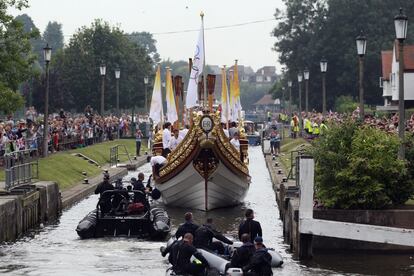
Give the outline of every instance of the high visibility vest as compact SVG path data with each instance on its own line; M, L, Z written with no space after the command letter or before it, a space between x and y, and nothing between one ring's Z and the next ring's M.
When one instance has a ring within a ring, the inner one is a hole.
M306 120L305 123L305 129L307 129L309 133L313 133L313 130L312 125L310 120L306 119L304 120Z
M304 120L304 129L307 130L309 129L309 121L306 117Z
M320 131L319 126L316 122L313 124L313 134L318 135L319 135Z
M324 123L321 123L320 126L320 133L321 135L324 134L325 131L329 129L328 128Z

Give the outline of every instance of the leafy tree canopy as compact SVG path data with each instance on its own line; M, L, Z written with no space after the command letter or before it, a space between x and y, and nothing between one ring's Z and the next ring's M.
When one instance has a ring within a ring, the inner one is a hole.
M0 2L0 82L4 87L8 87L13 90L17 90L19 84L28 78L32 73L31 63L32 65L35 59L35 58L31 53L31 48L30 39L35 38L39 33L35 30L29 32L25 32L23 23L8 13L8 9L13 7L19 9L27 6L27 0L4 0Z
M160 57L158 53L157 54L156 42L158 42L154 39L152 34L148 32L134 32L130 34L128 34L130 41L145 49L146 50L148 55L152 57L154 63L156 63L160 62Z
M9 115L15 112L24 106L24 99L21 95L21 94L15 92L2 84L0 84L0 111L7 115Z
M63 48L64 46L64 38L62 28L62 24L54 21L53 22L49 22L43 34L43 39L45 42L49 44L53 51L57 51Z
M51 65L50 94L59 101L51 102L51 110L62 108L83 111L86 105L91 105L95 110L99 110L100 106L101 77L99 70L101 63L105 63L106 67L105 86L105 110L114 109L116 104L115 68L119 66L121 70L120 87L120 108L130 108L134 106L143 107L144 103L144 76L153 76L152 60L145 49L130 40L120 28L111 26L102 20L96 20L91 26L80 28L76 34L70 40L68 46L61 51L53 55ZM43 98L44 85L41 77L34 92L36 97ZM38 108L42 105L40 101L35 104Z
M297 91L297 73L303 71L306 66L310 71L310 107L321 110L321 98L322 92L319 62L324 57L328 60L327 83L327 101L328 109L332 108L338 96L343 95L358 96L358 57L356 51L355 39L362 29L367 37L367 52L365 58L365 102L369 104L379 104L382 100L382 91L378 85L378 79L381 75L381 50L392 49L395 33L393 20L401 6L409 18L414 18L414 2L399 0L369 0L365 1L353 0L346 1L340 0L284 0L286 11L277 10L275 16L281 19L272 33L278 41L274 44L274 48L280 55L279 61L288 69L285 78L292 80L294 84L293 89ZM414 28L408 28L408 43L414 41Z

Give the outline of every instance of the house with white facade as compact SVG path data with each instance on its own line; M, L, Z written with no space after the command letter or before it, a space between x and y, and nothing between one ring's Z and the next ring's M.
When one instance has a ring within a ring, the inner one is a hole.
M277 78L276 71L276 67L274 66L265 66L257 70L255 78L255 82L258 83L271 83L275 82Z
M381 51L382 63L382 76L380 79L380 85L383 89L384 104L384 108L394 110L392 109L398 108L399 90L399 62L400 58L399 55L398 42L395 42L392 51ZM404 101L414 101L414 45L406 45L404 48Z

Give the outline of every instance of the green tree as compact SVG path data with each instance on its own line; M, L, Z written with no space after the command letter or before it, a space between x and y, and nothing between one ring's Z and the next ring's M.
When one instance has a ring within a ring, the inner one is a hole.
M356 53L355 39L362 28L367 36L367 52L365 58L364 82L365 88L365 102L369 104L381 103L382 92L378 85L378 79L381 74L381 50L391 49L395 38L393 18L398 12L399 6L403 7L406 14L409 18L414 18L414 2L399 0L369 0L365 1L353 0L346 1L340 0L284 0L286 7L286 13L277 10L275 16L282 19L274 29L273 34L277 40L274 47L280 54L280 62L288 68L287 77L296 82L296 75L306 67L310 68L310 90L316 92L310 94L310 105L321 110L321 78L319 62L323 56L328 60L327 85L327 99L328 109L333 107L337 97L343 95L358 96L358 57ZM408 42L413 41L414 29L410 28L408 36Z
M355 101L353 97L348 95L349 96L340 95L335 101L335 110L340 113L351 113L358 107L359 103Z
M43 34L43 41L44 41L49 44L49 45L55 53L56 52L64 47L64 38L62 28L62 24L54 21L53 22L49 22Z
M23 25L24 32L27 34L31 34L32 33L35 37L31 38L30 41L32 47L32 51L37 57L38 58L37 63L35 66L37 68L41 68L40 64L42 64L43 56L43 49L46 45L44 41L40 35L39 29L36 27L32 19L29 15L25 14L24 14L17 16L15 19L21 22Z
M22 22L16 19L8 13L8 8L15 8L20 9L27 6L27 1L21 0L5 0L0 2L0 80L0 84L14 91L18 89L19 84L28 79L33 72L31 66L36 58L31 53L31 48L30 39L34 38L38 35L35 31L27 33L24 30L24 26Z
M4 86L5 85L0 84L0 111L7 115L11 115L12 114L24 106L24 99L20 94L13 91L9 88Z
M154 64L160 62L160 57L158 53L157 54L156 42L158 42L154 39L152 34L148 32L134 32L130 34L128 34L130 41L145 49L148 55L150 55L153 60Z
M153 76L152 60L145 49L130 41L123 31L100 20L96 20L90 27L82 27L71 39L67 47L53 56L51 64L50 87L51 99L56 96L59 100L51 103L51 110L57 110L64 104L64 109L74 109L81 112L89 104L96 110L100 110L100 99L101 77L99 71L99 67L103 61L106 65L105 88L105 110L114 110L116 103L115 75L114 71L117 66L121 68L120 91L120 108L144 107L144 76ZM36 96L43 98L42 85L37 89Z

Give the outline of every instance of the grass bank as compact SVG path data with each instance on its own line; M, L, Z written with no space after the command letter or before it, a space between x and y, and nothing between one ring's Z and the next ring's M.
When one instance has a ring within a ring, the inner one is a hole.
M299 147L311 145L305 139L301 138L294 139L290 138L284 138L286 139L282 140L281 147L281 155L279 159L286 171L287 172L289 172L291 168L291 152L298 149Z
M84 177L81 172L86 172L89 177L99 175L103 170L79 157L71 155L75 153L80 153L92 159L102 166L110 162L109 156L110 148L116 145L123 145L127 148L128 152L131 156L135 156L135 139L122 139L102 143L87 147L68 151L55 153L50 155L46 158L39 159L39 180L50 181L54 181L58 183L60 189L64 190L72 186L81 181ZM120 162L124 162L129 158L125 155L119 155ZM4 180L5 177L4 170L0 170L0 180ZM143 145L141 149L141 153L147 151L147 147ZM119 153L125 153L121 149Z

